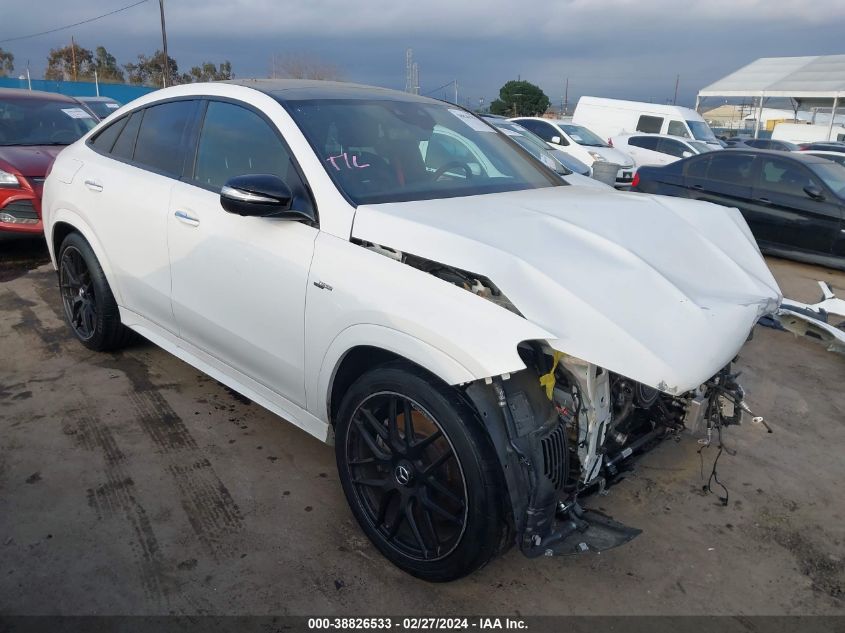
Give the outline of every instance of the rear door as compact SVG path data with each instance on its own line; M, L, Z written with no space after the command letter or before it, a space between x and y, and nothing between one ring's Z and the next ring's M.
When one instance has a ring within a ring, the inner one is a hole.
M836 198L828 192L821 181L807 168L797 161L767 155L760 157L753 195L754 212L760 217L761 235L758 240L763 239L775 245L821 254L831 254L834 241L838 236L841 220L841 209ZM812 199L803 189L811 186L826 192L825 200Z
M691 158L685 162L685 185L691 198L711 202L725 206L737 207L745 216L750 203L752 192L751 181L754 155L730 151L732 152L718 152ZM751 223L747 215L745 219Z
M118 288L121 305L172 332L176 330L170 299L171 280L166 227L171 191L182 170L199 101L187 99L151 105L117 121L95 137L90 145L99 155L86 162L77 181L84 188L80 203L91 216L100 240L105 246Z
M628 138L627 142L628 146L623 149L633 157L637 166L652 165L664 165L671 161L666 160L666 157L657 152L658 137L650 136L633 136Z

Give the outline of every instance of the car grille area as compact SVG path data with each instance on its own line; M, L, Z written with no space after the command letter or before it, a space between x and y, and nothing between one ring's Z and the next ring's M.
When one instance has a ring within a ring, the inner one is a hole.
M39 217L30 200L16 200L9 203L0 209L0 222L15 224L38 224Z

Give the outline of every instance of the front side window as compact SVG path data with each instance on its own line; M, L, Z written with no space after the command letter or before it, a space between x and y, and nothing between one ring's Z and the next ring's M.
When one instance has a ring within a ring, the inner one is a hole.
M196 106L196 101L189 100L164 103L146 108L140 126L134 152L134 161L170 176L181 177L185 152L188 142L187 137Z
M682 121L670 120L667 131L668 135L677 136L688 138L690 136L686 126Z
M518 120L520 125L537 135L546 142L552 142L555 137L559 140L556 144L565 146L569 144L568 142L553 125L544 121L530 119Z
M658 151L662 153L676 157L682 158L685 152L692 153L681 143L673 139L661 138L658 144Z
M804 196L804 188L811 185L818 186L807 169L793 162L776 158L762 157L759 179L759 186L768 191L776 192L783 195Z
M309 99L284 102L285 106L307 138L313 149L337 187L355 204L434 199L559 186L564 183L510 143L490 125L467 112L446 104L412 101L345 99Z
M845 166L837 162L831 162L827 164L813 164L812 168L815 174L841 199L845 199Z
M227 102L210 101L205 115L200 133L192 181L218 192L226 182L233 177L251 174L267 174L276 176L287 184L293 195L292 208L304 211L313 211L309 194L292 161L290 152L267 121L250 109Z
M47 99L25 98L0 99L0 146L68 145L76 141L95 126L97 122L80 104L76 103Z
M659 117L644 115L640 115L637 125L636 131L647 133L660 133L663 123L663 118Z

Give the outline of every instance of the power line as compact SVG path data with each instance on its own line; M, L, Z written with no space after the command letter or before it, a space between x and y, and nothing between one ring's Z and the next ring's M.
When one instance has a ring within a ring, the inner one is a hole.
M140 0L134 3L107 13L94 17L75 23L53 29L37 33L0 40L0 44L9 42L22 40L40 36L53 33L77 26L85 24L107 17L134 7L147 2L149 0Z
M445 84L433 90L427 92L420 96L427 96L439 91L440 90L449 86L453 85L456 81L457 80L451 80Z

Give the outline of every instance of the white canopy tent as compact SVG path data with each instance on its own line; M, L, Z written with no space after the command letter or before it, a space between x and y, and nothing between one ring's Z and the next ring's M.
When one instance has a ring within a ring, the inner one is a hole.
M841 97L845 96L845 55L829 55L825 56L762 58L755 61L699 91L696 102L697 112L703 97L741 97L757 99L758 114L762 110L764 101L769 98L790 98L803 107L832 107L828 138L832 132L833 122ZM755 126L755 137L759 135L760 118L759 114Z

